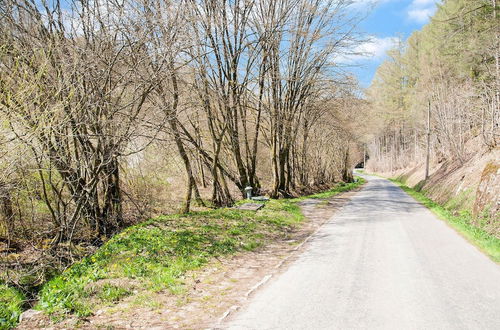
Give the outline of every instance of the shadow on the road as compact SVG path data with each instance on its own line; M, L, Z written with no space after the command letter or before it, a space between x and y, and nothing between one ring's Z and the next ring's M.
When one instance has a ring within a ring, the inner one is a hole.
M312 237L310 241L315 241L331 242L337 244L339 240L342 240L344 235L348 235L340 228L345 228L355 224L378 223L376 224L400 221L418 221L415 217L405 216L411 214L415 214L416 211L425 209L416 201L411 198L398 187L382 179L374 179L367 185L345 205L343 209L338 213L324 225L325 229L335 227L334 230L324 230L319 232Z
M350 211L356 214L356 218L360 218L360 220L370 220L375 213L378 217L382 211L382 213L404 213L413 212L423 207L419 203L411 198L398 187L389 183L385 180L379 179L381 180L374 180L363 189L361 193L354 198L349 205Z

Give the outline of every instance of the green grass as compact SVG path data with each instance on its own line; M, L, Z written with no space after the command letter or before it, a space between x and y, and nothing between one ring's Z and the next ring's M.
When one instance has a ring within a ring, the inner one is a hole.
M344 183L342 182L338 184L333 188L324 192L308 196L297 198L294 200L300 200L312 198L313 199L325 199L330 198L342 192L349 191L365 183L367 181L366 180L360 177L356 177L354 182L348 183Z
M444 207L449 210L469 210L473 208L475 197L474 191L478 188L476 187L472 188L468 188L463 190L444 204Z
M140 283L143 289L155 292L165 291L175 294L182 294L185 289L183 285L183 276L187 271L201 267L212 258L229 254L244 250L253 250L278 236L285 236L292 227L301 222L303 217L298 206L291 200L272 200L266 204L266 208L257 213L232 209L220 209L181 215L163 216L129 228L114 237L94 254L75 264L62 274L47 283L41 291L37 307L58 318L70 313L80 316L89 316L98 306L114 303L130 294L130 288L117 287L110 285L99 286L91 284L104 280L128 278Z
M263 209L257 212L226 208L190 213L191 214L162 216L125 229L107 242L94 254L82 259L44 285L38 295L39 300L35 308L44 311L57 321L63 319L71 314L81 317L92 315L97 309L115 304L136 292L147 293L164 292L176 295L181 295L186 292L184 277L188 271L200 268L214 258L236 253L240 251L251 251L277 239L287 239L295 226L301 223L304 217L297 203L305 198L270 200ZM2 300L2 316L9 317L8 326L14 325L17 321L21 308L22 296L15 296L15 291L9 291L20 303ZM328 198L361 185L365 181L361 179L353 183L338 185L329 191L311 196L308 198ZM140 303L141 299L132 297L131 304ZM6 293L0 290L0 297L7 297Z
M101 301L110 302L116 302L120 300L122 298L127 296L131 294L131 291L126 288L110 284L105 284L101 290L99 290L99 296L98 296Z
M25 297L18 291L4 284L0 284L0 329L6 329L13 328L17 323L19 317L23 309L22 309L25 299Z
M444 207L424 195L424 193L411 188L396 180L390 180L397 184L407 193L429 209L440 218L444 220L452 227L472 243L478 247L494 261L500 264L500 239L499 239L473 224L473 218L470 212L463 210L456 214L451 210ZM448 205L455 205L452 203Z

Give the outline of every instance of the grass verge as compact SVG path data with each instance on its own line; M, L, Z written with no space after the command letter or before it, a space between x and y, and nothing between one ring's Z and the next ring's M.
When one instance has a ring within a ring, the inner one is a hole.
M37 307L56 317L62 317L66 314L75 314L79 316L88 316L101 306L116 302L129 295L135 289L144 289L158 292L164 290L173 294L183 293L183 276L187 271L198 268L206 263L212 258L234 253L241 250L253 250L274 237L285 235L293 226L303 220L297 205L286 201L271 201L262 212L256 213L231 209L220 209L183 215L163 216L129 228L114 237L93 255L84 259L71 267L61 275L48 282L40 292L40 299Z
M20 292L4 284L0 284L0 329L8 329L14 327L17 323L19 317L21 313L25 298Z
M315 195L293 199L272 200L266 203L266 207L257 212L225 208L180 215L162 216L128 228L115 236L100 248L96 253L81 260L45 284L38 295L39 300L35 308L43 311L57 321L72 315L83 317L91 315L100 308L114 304L139 292L163 292L180 296L187 290L184 285L184 277L187 271L202 267L213 258L256 249L276 239L287 239L295 227L303 221L304 217L297 202L309 198L326 199L364 184L364 180L359 177L355 183L339 184L332 189ZM22 310L23 296L13 289L5 285L0 285L0 305L1 327L5 328L14 327Z
M495 262L500 263L500 239L488 233L484 230L473 225L473 218L470 212L466 211L460 211L457 216L452 211L437 203L420 192L405 185L401 182L392 178L391 181L395 183L407 193L429 209L440 218L446 221L452 227L468 240L479 248Z
M300 197L293 200L294 201L298 201L306 199L325 199L330 198L340 193L352 190L358 187L366 182L367 181L360 177L357 177L354 182L350 183L346 183L342 182L332 189L323 192L308 196Z

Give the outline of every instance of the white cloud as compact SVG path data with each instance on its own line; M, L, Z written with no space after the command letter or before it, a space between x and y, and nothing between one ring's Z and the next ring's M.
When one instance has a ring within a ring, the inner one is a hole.
M394 37L387 37L385 38L373 38L369 41L362 44L355 48L359 53L364 53L371 57L381 58L385 55L386 51L395 46L398 42L398 38Z
M424 24L425 23L429 20L429 17L433 15L435 11L435 8L425 8L423 9L415 9L409 10L407 14L409 19L418 23Z
M352 0L352 2L351 6L359 8L362 7L372 7L376 5L393 1L396 1L394 0ZM418 0L421 1L427 1L425 0Z
M397 44L399 39L396 37L392 37L380 38L372 37L371 39L356 46L348 53L340 56L336 58L336 63L348 64L352 64L358 62L366 61L379 60L383 58L388 50L392 48Z
M414 0L412 3L413 5L418 6L425 6L432 5L436 3L436 0Z
M436 4L440 0L413 0L411 4L410 4L408 8L407 15L408 19L417 23L424 24L428 21L431 16L435 13L436 9Z

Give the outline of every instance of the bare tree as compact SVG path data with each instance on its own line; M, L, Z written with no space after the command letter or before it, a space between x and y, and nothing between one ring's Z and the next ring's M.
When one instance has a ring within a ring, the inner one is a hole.
M73 2L71 14L63 10L58 0L49 6L45 1L41 6L35 1L18 2L12 0L4 7L8 30L4 34L4 43L8 45L2 55L4 68L1 83L2 91L1 108L9 122L13 133L31 149L41 181L42 197L58 230L55 242L71 239L79 219L87 222L96 237L112 234L123 223L119 159L128 152L127 145L134 135L146 104L146 98L152 92L153 78L144 74L142 56L146 39L142 32L131 33L141 23L131 15L125 17L129 3L91 2Z

